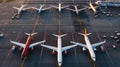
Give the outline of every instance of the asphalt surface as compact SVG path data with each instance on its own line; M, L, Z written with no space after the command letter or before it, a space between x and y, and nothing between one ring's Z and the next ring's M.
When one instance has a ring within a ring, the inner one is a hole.
M49 10L45 11L40 14L37 13L37 11L31 9L24 12L22 12L21 18L12 20L11 18L17 11L11 7L16 6L20 7L19 6L21 5L17 1L13 1L5 4L1 4L0 7L0 32L4 33L4 38L0 38L0 67L58 67L57 62L57 57L55 53L55 55L51 55L52 50L47 49L42 47L39 45L34 47L34 50L29 50L29 54L26 58L26 60L21 60L20 55L21 53L18 46L15 51L12 51L12 46L14 45L10 43L10 39L18 42L25 43L26 39L27 39L27 35L23 34L26 32L28 33L33 32L38 32L38 34L34 36L33 37L32 43L43 40L47 40L44 44L53 46L57 46L57 38L51 34L58 34L59 31L61 35L62 34L66 33L68 35L62 38L63 43L63 46L72 45L69 41L74 41L82 43L85 43L84 40L83 36L79 35L78 32L83 32L83 28L86 28L88 33L93 33L87 37L91 38L90 39L91 43L96 43L104 40L102 36L105 35L107 36L106 41L107 41L103 46L104 50L101 50L101 47L97 47L97 51L95 51L96 56L96 60L94 63L91 59L89 54L87 50L84 52L82 51L82 47L78 46L67 51L68 53L66 56L63 52L63 60L62 67L110 67L119 67L120 65L119 60L120 62L120 43L118 43L113 39L109 37L114 34L114 30L120 32L120 12L120 8L115 8L113 7L109 8L113 16L109 17L104 14L100 13L99 17L95 18L91 10L87 10L80 12L78 17L74 12L65 9L64 8L60 14L56 9L53 8ZM79 8L83 7L82 4L88 1L84 0L77 0L74 2L81 2ZM28 6L34 6L39 7L39 5L37 4L33 4L29 3ZM58 2L59 1L50 0L49 4ZM67 0L65 0L69 5L69 1L71 5L72 1ZM112 46L113 45L117 45L116 46L115 50ZM31 1L25 1L26 3Z

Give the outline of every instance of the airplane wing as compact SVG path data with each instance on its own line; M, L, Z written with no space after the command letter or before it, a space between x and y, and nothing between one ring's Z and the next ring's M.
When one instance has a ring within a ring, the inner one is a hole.
M31 7L32 9L39 10L39 8L33 7Z
M15 7L12 8L19 10L19 8Z
M31 7L27 7L29 8L23 8L23 10L31 9Z
M24 44L23 43L19 43L14 41L9 41L12 43L23 48L24 48Z
M96 47L101 45L105 43L106 41L106 40L101 42L93 44L92 43L92 47Z
M45 47L49 49L54 50L57 52L57 48L55 47L42 44L40 45L43 47Z
M46 42L46 40L42 40L44 41L37 42L32 44L30 44L29 48L33 47L42 43Z
M64 51L72 48L78 46L76 45L70 45L72 46L67 46L62 48L62 51Z
M70 41L72 43L78 45L82 47L85 47L86 49L86 45L81 43Z
M70 8L65 8L74 12L75 12L75 10Z
M81 8L83 9L79 9L78 11L82 11L88 9L86 8Z
M52 7L48 7L46 8L41 9L43 10L43 11L51 8Z
M69 7L70 6L64 6L62 7L61 8L61 9Z
M59 7L51 5L53 7L57 9L59 8Z

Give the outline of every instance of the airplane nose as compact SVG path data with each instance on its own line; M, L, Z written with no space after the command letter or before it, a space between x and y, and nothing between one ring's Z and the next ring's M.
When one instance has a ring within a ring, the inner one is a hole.
M93 61L96 61L96 59L97 58L93 57Z
M60 67L62 63L59 62L58 64Z

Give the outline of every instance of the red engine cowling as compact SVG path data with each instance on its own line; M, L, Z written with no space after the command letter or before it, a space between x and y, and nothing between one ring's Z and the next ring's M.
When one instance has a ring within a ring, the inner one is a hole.
M53 50L51 54L54 55L55 55L55 51Z
M67 51L65 49L64 54L67 54Z

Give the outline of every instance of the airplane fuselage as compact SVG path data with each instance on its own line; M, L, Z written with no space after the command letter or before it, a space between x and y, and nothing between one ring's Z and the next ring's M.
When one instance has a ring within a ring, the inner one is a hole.
M40 5L40 7L38 11L38 13L41 13L43 6L44 5Z
M77 6L76 5L74 6L76 13L76 14L80 14L79 13Z
M24 7L24 5L23 5L19 8L18 13L19 14L20 14Z
M60 13L61 11L61 3L59 3L59 8L58 9Z
M21 58L24 58L22 57L26 56L30 43L32 39L31 35L29 35L29 38L28 36L27 40L25 44L25 48L24 46L23 50L21 54Z
M73 48L74 47L78 45L69 46L63 47L62 46L62 37L68 34L59 35L53 34L53 35L57 37L57 47L50 46L42 44L41 46L45 47L54 51L54 49L57 53L57 58L58 66L61 66L62 64L62 53L64 50L66 54L66 50ZM53 53L53 52L52 51L52 53Z
M94 13L96 14L97 12L93 5L91 4L93 3L89 3L89 5Z
M58 55L57 56L58 60L57 58L58 64L60 67L62 63L62 41L60 37L58 37Z
M90 54L92 60L95 61L96 59L96 57L93 49L90 42L89 37L88 39L87 35L84 35L85 43L86 41L86 46Z

